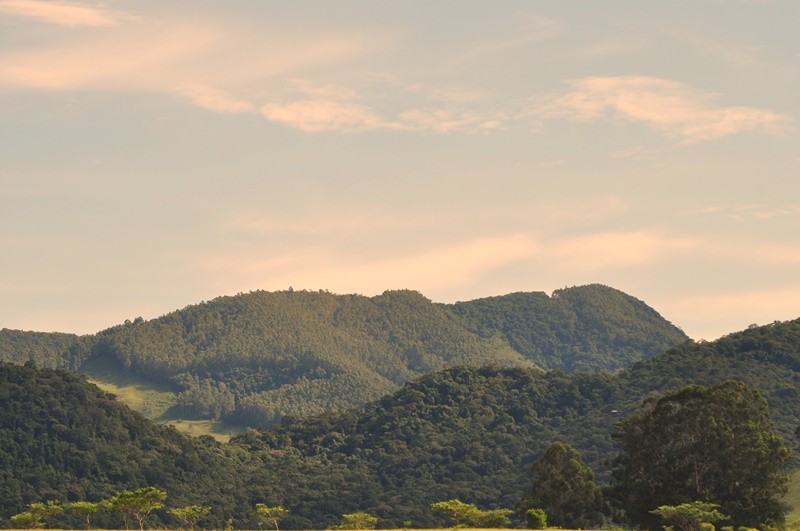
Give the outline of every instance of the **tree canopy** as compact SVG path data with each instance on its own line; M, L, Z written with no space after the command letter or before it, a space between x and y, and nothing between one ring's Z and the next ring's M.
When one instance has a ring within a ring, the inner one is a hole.
M784 518L780 498L785 494L788 477L785 468L791 453L775 430L765 401L757 391L740 382L727 381L709 388L695 385L645 400L640 411L621 423L614 435L621 448L614 473L617 495L631 520L638 525L651 528L657 524L653 510L662 505L678 505L701 500L719 505L737 526L758 527L781 524Z
M202 525L221 529L231 517L238 526L254 526L253 504L267 500L290 511L281 522L281 529L322 528L340 523L341 515L363 511L380 518L380 526L399 528L409 519L417 528L442 524L429 505L440 500L458 499L478 507L514 507L531 484L528 472L554 442L562 441L576 447L601 484L610 480L609 457L616 453L611 431L618 421L638 411L645 396L654 391L662 393L696 382L714 385L722 379L735 378L761 390L769 403L777 431L791 440L800 420L800 381L796 378L800 362L800 320L746 330L711 343L687 343L616 374L569 375L556 371L544 373L535 369L499 367L462 367L435 372L409 383L395 393L356 410L307 418L289 417L266 433L250 429L224 446L207 437L191 438L141 417L82 378L62 371L0 363L0 515L6 517L27 510L28 504L45 500L98 502L121 490L133 490L151 485L168 492L175 508L199 503L212 507ZM68 510L54 519L54 524L68 529L86 526L80 516ZM100 512L95 518L97 527L118 528L123 524L117 515ZM148 525L169 525L175 519L162 510L148 516ZM658 501L645 511L704 498Z
M565 442L556 442L547 448L541 458L530 467L531 490L523 497L522 503L523 509L532 509L539 508L544 510L550 525L573 529L581 529L595 527L603 522L603 505L601 492L595 481L594 472L583 462L580 452Z
M116 368L119 373L168 386L178 394L176 413L188 418L215 419L252 427L268 427L287 415L306 417L328 411L339 411L370 402L397 390L403 383L425 374L457 365L537 366L562 369L567 372L614 370L686 341L685 335L642 302L612 288L596 285L560 290L551 297L542 293L514 294L451 305L434 303L418 292L407 290L387 291L379 296L337 295L322 291L252 292L196 304L152 320L135 319L90 336L0 330L0 360L22 363L30 360L42 366L88 372L97 362Z

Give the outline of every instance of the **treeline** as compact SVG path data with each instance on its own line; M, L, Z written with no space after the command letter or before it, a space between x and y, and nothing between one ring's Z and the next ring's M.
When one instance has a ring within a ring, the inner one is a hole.
M341 515L364 511L379 518L383 527L402 527L408 520L416 527L440 527L447 522L430 510L431 503L455 499L481 507L514 507L530 483L526 470L554 443L563 441L577 448L602 485L611 482L610 460L619 452L611 435L624 419L631 417L651 392L663 393L693 383L712 385L725 380L738 380L760 390L768 402L779 434L793 446L800 412L800 324L800 320L745 330L711 343L686 344L615 374L569 374L508 367L460 367L429 374L360 409L303 419L286 415L281 425L266 432L249 430L223 446L207 437L191 440L172 429L155 425L122 406L81 378L63 372L0 364L0 423L0 514L21 513L30 502L51 501L102 500L121 490L154 486L167 490L177 505L204 504L213 507L206 524L221 529L229 518L247 522L255 503L277 504L289 510L282 526L302 530L337 525Z
M117 364L120 371L167 385L179 393L178 414L189 418L220 419L246 426L267 427L287 415L306 416L362 405L397 390L403 383L433 371L460 365L488 365L557 368L570 372L614 370L686 341L686 336L642 302L611 288L595 285L557 291L551 298L542 293L521 293L452 305L435 304L414 291L389 291L375 297L300 291L256 292L212 300L148 321L138 318L88 337L0 330L0 360L22 363L31 360L44 367L85 370L94 358Z

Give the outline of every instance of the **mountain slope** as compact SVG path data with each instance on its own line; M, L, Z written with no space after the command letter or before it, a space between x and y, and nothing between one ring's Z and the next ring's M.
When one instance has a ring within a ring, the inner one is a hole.
M467 318L482 336L499 333L514 349L539 366L546 369L560 369L566 372L594 372L620 369L686 341L688 337L679 329L668 322L644 302L612 288L596 284L558 290L549 297L544 293L517 293L459 303L452 306L454 312Z
M800 421L800 319L733 334L712 343L688 343L614 375L546 373L516 368L458 368L426 375L391 396L369 405L362 412L289 422L254 439L253 433L233 439L254 449L299 452L301 456L349 466L354 475L377 479L382 492L364 492L365 500L377 500L371 505L352 506L335 497L319 500L304 509L311 520L323 519L325 514L363 510L372 511L396 525L409 518L419 525L441 525L427 509L434 502L455 497L480 506L513 506L527 485L526 469L553 442L560 440L574 444L603 481L609 478L609 461L617 453L610 435L616 423L631 414L648 394L675 389L692 383L711 384L734 378L760 390L768 401L778 429L790 446L795 446L794 432ZM286 503L304 503L306 484L290 490ZM352 490L358 487L330 480L329 491Z
M238 504L234 491L241 483L230 465L235 460L222 446L210 439L191 439L166 426L157 425L117 401L80 377L60 370L38 369L31 364L20 366L0 362L0 494L0 514L7 516L21 511L29 502L51 500L67 501L104 499L121 490L153 485L167 490L176 503L187 503L199 497L216 506L215 511L235 511ZM73 530L82 523L70 522ZM120 526L119 521L105 524Z
M2 328L0 332L0 361L22 364L31 361L42 367L59 368L76 371L88 357L94 342L92 336L81 336L63 333L48 333L13 330Z
M517 294L453 305L436 304L414 291L389 291L375 297L300 291L258 292L215 299L147 321L140 318L87 337L0 330L0 359L18 362L34 360L41 365L90 372L98 365L165 386L180 394L169 416L198 419L222 419L245 426L268 426L287 414L304 416L358 406L391 393L407 381L436 370L459 365L543 366L572 370L614 370L686 340L686 336L642 302L610 288L596 285L557 291L551 299L543 294Z
M321 528L337 522L342 514L365 510L380 517L382 526L399 526L410 519L414 526L440 526L445 523L430 511L431 502L455 498L484 507L513 506L527 486L526 469L554 440L568 441L581 450L602 481L608 478L608 462L616 453L610 434L616 424L636 409L645 396L695 383L712 384L732 377L760 389L768 401L779 431L791 444L800 417L800 320L742 331L711 343L688 343L614 374L567 374L514 367L460 367L428 374L362 409L304 419L289 417L279 426L267 432L248 431L222 446L206 439L191 440L170 429L154 426L79 378L63 372L0 364L0 472L4 515L13 514L30 501L102 497L114 489L138 487L145 482L168 490L176 503L212 503L215 526L234 516L239 526L252 525L247 519L255 502L288 507L291 516L284 521L284 528Z

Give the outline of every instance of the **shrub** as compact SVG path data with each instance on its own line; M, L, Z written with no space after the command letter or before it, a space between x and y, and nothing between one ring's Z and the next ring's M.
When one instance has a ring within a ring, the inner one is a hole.
M529 529L545 529L547 526L547 516L544 510L538 508L534 508L526 511L525 515L526 515L527 524Z

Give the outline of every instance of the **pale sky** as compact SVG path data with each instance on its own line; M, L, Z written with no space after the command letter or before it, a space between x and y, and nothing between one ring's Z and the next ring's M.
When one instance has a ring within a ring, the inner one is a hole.
M415 289L441 303L520 291L551 291L568 286L602 282L643 300L695 339L711 339L757 324L800 317L800 6L796 0L417 1L109 0L104 2L0 0L0 328L91 333L139 316L147 319L214 297L253 290L316 289L371 295L398 288Z

